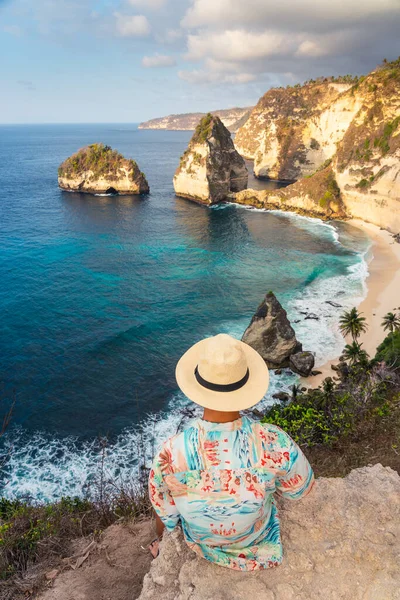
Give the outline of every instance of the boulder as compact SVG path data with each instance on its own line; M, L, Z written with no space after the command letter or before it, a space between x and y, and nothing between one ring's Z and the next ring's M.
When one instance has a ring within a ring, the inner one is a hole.
M269 367L274 368L278 368L284 366L289 366L289 358L291 354L302 350L302 347L296 338L295 332L291 325L286 312L273 293L269 292L259 306L241 340L254 348L264 359Z
M319 478L311 493L300 502L286 501L280 503L281 528L284 556L283 564L276 568L252 572L235 571L211 563L191 551L184 541L179 527L162 539L159 558L153 561L149 572L144 579L143 588L138 600L243 600L385 600L400 600L400 572L398 560L400 549L400 478L398 472L378 464L354 470L346 478Z
M291 355L289 361L291 369L295 372L304 377L308 377L311 373L313 369L315 362L314 356L311 352L307 351L302 351Z
M110 147L100 143L96 143L83 148L65 160L58 169L58 184L63 190L76 191L97 194L109 193L126 194L144 194L149 192L149 186L145 177L134 160L125 158L119 153Z
M277 392L272 395L272 398L284 402L288 402L290 398L289 394L285 392Z
M218 116L209 114L201 119L195 131L175 173L173 181L175 192L178 196L185 197L203 204L210 205L226 200L230 194L241 191L247 188L248 178L248 172L244 160L235 149L230 133Z

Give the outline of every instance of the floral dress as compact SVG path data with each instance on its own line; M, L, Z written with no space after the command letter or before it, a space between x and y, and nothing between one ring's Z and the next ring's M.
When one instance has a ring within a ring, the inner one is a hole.
M172 530L180 522L187 545L199 555L216 564L238 570L248 571L277 566L282 562L282 548L278 513L274 497L275 492L294 500L304 496L312 487L314 480L312 469L301 450L291 438L277 426L255 422L245 416L234 421L226 423L213 423L198 418L183 431L165 442L154 460L149 479L149 491L152 505L168 530Z

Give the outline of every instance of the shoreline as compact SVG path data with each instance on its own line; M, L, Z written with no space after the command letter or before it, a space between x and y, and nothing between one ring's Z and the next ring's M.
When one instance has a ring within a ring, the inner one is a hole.
M361 336L359 340L372 358L375 354L376 349L388 333L384 331L381 325L384 315L400 307L400 244L394 240L391 233L376 226L358 219L350 219L349 223L354 226L365 231L372 242L372 257L368 265L368 275L366 280L367 294L363 301L357 307L367 321L368 329L366 333ZM338 358L328 361L316 369L322 374L301 379L302 386L311 387L318 387L326 377L332 377L336 375L335 371L331 369L331 365L338 363ZM346 339L346 343L351 342L351 339Z

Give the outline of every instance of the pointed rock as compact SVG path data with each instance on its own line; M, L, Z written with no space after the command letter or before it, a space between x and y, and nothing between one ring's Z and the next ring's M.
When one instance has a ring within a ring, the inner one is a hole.
M187 149L181 158L180 164L175 173L174 180L174 188L177 195L208 205L214 204L227 199L230 193L238 192L247 188L248 178L248 172L244 160L235 149L230 133L223 124L219 117L209 114L201 119L189 144Z
M269 292L263 301L259 306L241 340L254 348L264 359L269 367L274 368L285 366L289 366L289 357L293 354L302 350L301 344L297 341L294 329L292 328L286 312L273 293Z

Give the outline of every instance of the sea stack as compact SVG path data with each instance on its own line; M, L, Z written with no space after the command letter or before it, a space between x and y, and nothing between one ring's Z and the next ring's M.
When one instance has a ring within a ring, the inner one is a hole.
M314 357L312 353L302 351L302 345L296 338L295 332L291 325L286 312L271 290L259 306L241 340L254 348L264 359L270 368L290 367L292 371L306 377L311 374L314 364Z
M117 151L108 146L101 143L96 143L83 148L65 160L58 169L58 181L60 188L70 191L77 191L95 194L104 193L129 194L144 194L149 192L149 186L145 176L140 170L135 160L125 158Z
M174 177L174 187L176 194L203 204L210 205L226 200L231 193L242 191L247 188L248 178L248 172L244 160L235 149L230 133L218 116L209 114L201 119L181 160Z

